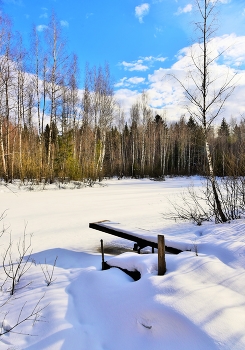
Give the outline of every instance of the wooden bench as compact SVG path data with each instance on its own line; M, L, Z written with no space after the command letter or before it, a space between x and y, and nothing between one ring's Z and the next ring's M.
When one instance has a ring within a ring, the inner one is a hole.
M152 235L152 237L144 237L144 233L134 232L136 233L123 229L121 229L119 224L116 224L108 220L104 220L104 221L95 222L93 223L89 223L89 228L90 228L103 232L110 234L114 236L118 237L134 242L134 245L133 250L138 252L140 255L140 250L148 246L152 248L152 252L154 253L154 248L158 249L157 237L156 237ZM183 251L182 250L168 246L165 246L165 248L166 252L174 254L178 254ZM118 229L116 226L114 225L118 225Z

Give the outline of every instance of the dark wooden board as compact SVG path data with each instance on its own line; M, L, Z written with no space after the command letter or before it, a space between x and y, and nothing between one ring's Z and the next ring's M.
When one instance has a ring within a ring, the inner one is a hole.
M134 247L134 250L138 250L138 252L143 248L147 247L158 248L158 243L150 241L146 239L136 236L132 233L127 233L118 229L106 226L105 227L106 222L107 222L109 225L110 221L100 221L100 222L89 223L89 227L96 230L113 235L114 236L129 240L130 241L134 241L137 246ZM183 251L176 248L165 246L165 248L166 252L174 254L178 254Z

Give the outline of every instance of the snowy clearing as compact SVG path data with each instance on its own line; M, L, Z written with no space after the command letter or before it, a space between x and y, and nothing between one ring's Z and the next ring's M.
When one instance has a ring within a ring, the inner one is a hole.
M0 186L1 212L6 210L6 216L2 222L7 230L0 239L1 255L9 244L10 230L14 248L23 234L25 227L27 236L33 233L31 246L33 263L17 285L16 291L8 303L0 308L0 331L7 330L15 324L23 307L21 317L30 314L39 300L41 311L36 314L34 320L24 322L11 332L0 337L0 349L57 350L93 350L206 349L245 349L245 220L241 219L231 223L215 225L209 222L197 227L189 223L176 223L163 217L172 208L169 200L181 202L179 195L191 183L198 189L201 185L201 178L188 178L168 178L162 182L143 180L116 179L104 181L105 186L77 189L59 189L51 186L42 191L28 191L15 185ZM193 250L176 255L166 255L167 273L163 276L157 276L157 254L138 254L128 251L117 256L106 254L105 259L109 264L130 270L138 269L142 278L137 282L117 268L101 271L100 239L104 240L105 246L112 249L118 247L125 250L132 248L133 243L88 228L88 223L101 220L109 220L122 223L127 229L145 229L146 235L163 233L167 241L183 248ZM57 256L53 282L48 287L41 266L50 273ZM10 297L5 283L1 292L1 305ZM13 258L17 257L17 250L13 248ZM195 247L199 253L196 257Z

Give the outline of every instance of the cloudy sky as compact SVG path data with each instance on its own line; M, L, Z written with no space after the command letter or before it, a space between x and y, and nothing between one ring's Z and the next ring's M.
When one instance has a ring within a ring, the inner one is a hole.
M197 17L195 6L191 0L151 0L147 1L131 0L2 0L4 12L8 14L12 19L15 29L22 33L27 42L33 25L41 32L48 24L51 13L55 11L59 19L69 46L69 50L74 52L78 55L81 74L83 76L85 63L89 62L91 66L103 65L106 60L109 64L115 83L116 96L124 109L131 105L143 90L149 91L149 104L154 108L165 110L168 119L177 119L181 114L186 113L184 107L185 103L183 92L177 82L167 78L170 72L184 80L188 64L188 56L197 39L193 24ZM218 29L213 44L214 51L219 53L226 49L225 53L213 63L213 73L225 76L236 71L237 87L227 103L224 115L227 119L245 114L245 0L219 0L218 13Z

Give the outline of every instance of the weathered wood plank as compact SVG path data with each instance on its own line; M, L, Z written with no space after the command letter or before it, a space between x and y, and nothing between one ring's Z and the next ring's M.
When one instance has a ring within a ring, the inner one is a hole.
M89 228L90 228L106 233L110 234L114 236L129 240L135 242L134 250L140 252L141 249L149 246L150 247L158 249L158 243L137 236L132 233L128 233L119 229L113 228L115 227L110 227L106 226L106 223L110 224L110 221L106 220L105 221L95 222L93 223L89 223ZM165 248L166 252L174 254L178 254L183 251L176 248L165 246Z
M166 269L165 252L165 242L164 235L158 235L158 275L161 276L165 274L166 273Z

